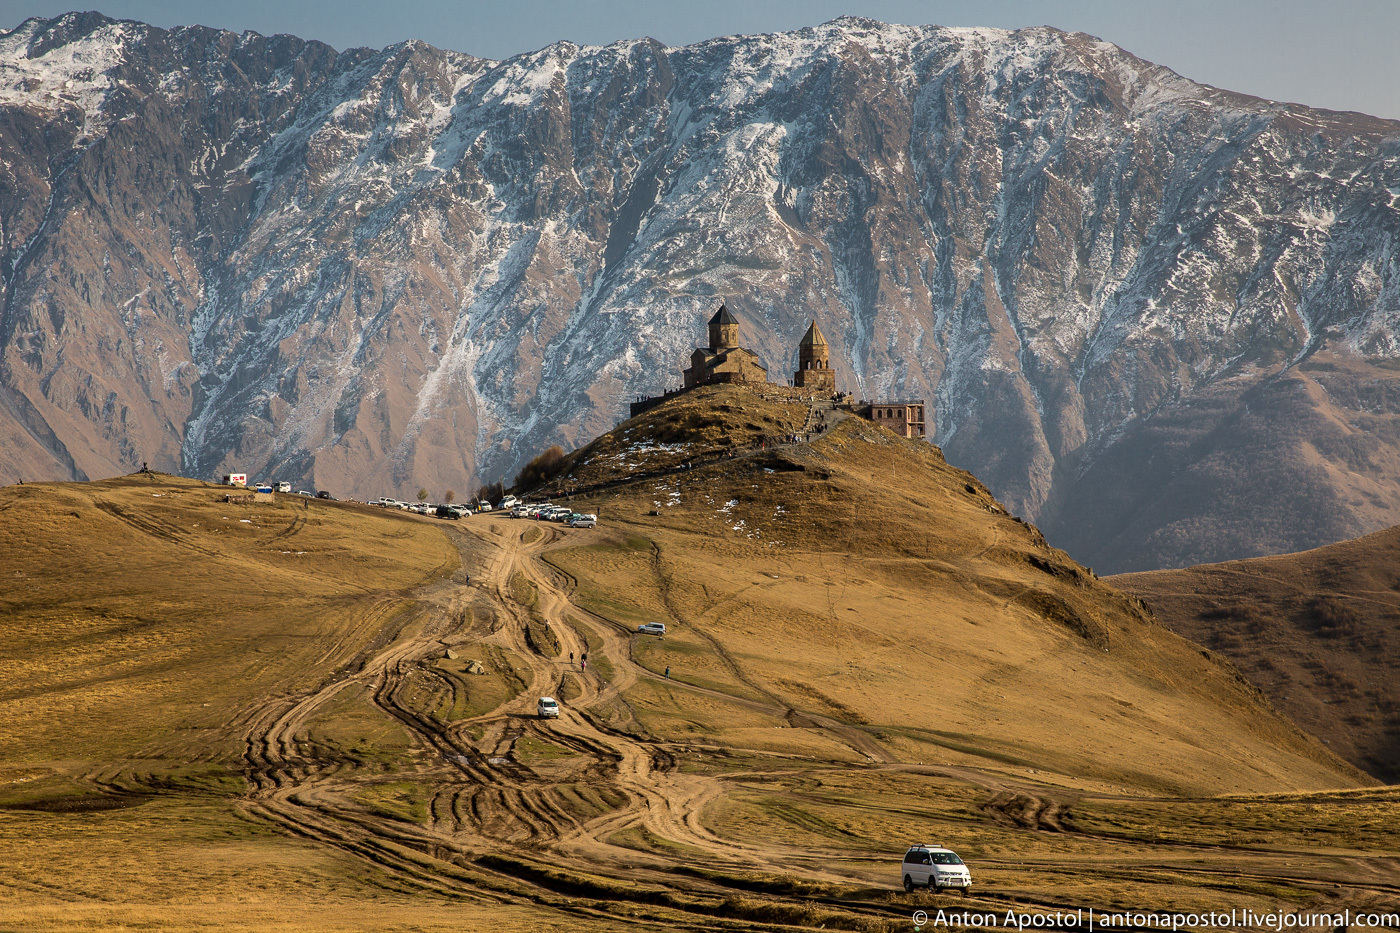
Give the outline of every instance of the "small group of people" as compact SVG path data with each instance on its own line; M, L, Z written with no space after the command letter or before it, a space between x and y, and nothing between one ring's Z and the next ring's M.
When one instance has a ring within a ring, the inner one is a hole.
M580 672L586 672L588 660L588 654L586 650L580 654ZM569 660L571 668L573 667L575 660L575 653L570 651Z

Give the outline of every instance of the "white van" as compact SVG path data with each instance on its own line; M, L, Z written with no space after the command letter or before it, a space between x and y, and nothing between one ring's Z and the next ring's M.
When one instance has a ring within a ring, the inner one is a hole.
M639 626L636 631L642 634L647 634L659 636L664 636L666 633L666 625L662 623L646 623Z
M276 485L276 490L278 493L289 494L293 491L290 482L278 482Z
M971 887L970 872L959 856L953 851L938 845L913 844L903 858L901 870L904 889L911 892L915 886L925 886L935 891L947 888L958 890L965 895Z
M542 697L538 700L537 707L537 716L540 718L558 718L560 715L560 708L558 703L553 697Z

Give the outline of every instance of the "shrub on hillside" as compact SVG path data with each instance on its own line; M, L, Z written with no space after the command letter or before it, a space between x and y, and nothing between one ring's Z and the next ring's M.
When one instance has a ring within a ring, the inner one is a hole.
M527 463L516 476L514 488L519 491L533 489L557 475L564 465L565 457L563 449L558 445L553 445Z
M1319 597L1314 599L1308 611L1317 634L1325 638L1355 637L1362 634L1364 629L1363 621L1357 611L1345 602L1333 597Z

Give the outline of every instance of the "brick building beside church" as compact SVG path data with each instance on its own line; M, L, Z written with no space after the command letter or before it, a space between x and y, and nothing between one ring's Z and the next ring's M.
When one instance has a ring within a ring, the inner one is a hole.
M925 438L924 404L923 400L864 403L855 408L855 413L895 432L906 438Z

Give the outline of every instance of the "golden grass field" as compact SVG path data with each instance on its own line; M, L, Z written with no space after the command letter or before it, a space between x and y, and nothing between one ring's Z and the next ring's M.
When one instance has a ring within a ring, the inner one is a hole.
M486 515L450 523L361 506L281 497L274 506L229 506L217 487L166 476L0 488L0 930L909 930L915 908L1342 909L1397 903L1397 797L1277 715L1227 661L1159 627L1139 603L1106 585L1007 514L974 478L945 464L936 449L851 420L809 444L759 451L577 496L574 507L602 518L592 531ZM975 890L967 897L899 888L898 857L913 840L951 844L970 862ZM792 409L724 389L683 396L682 418L800 423ZM673 467L686 459L666 405L604 439L613 458L664 429ZM570 481L580 488L618 478L576 456ZM533 704L547 693L564 703L560 720L536 720ZM668 625L664 639L634 633L649 620Z

